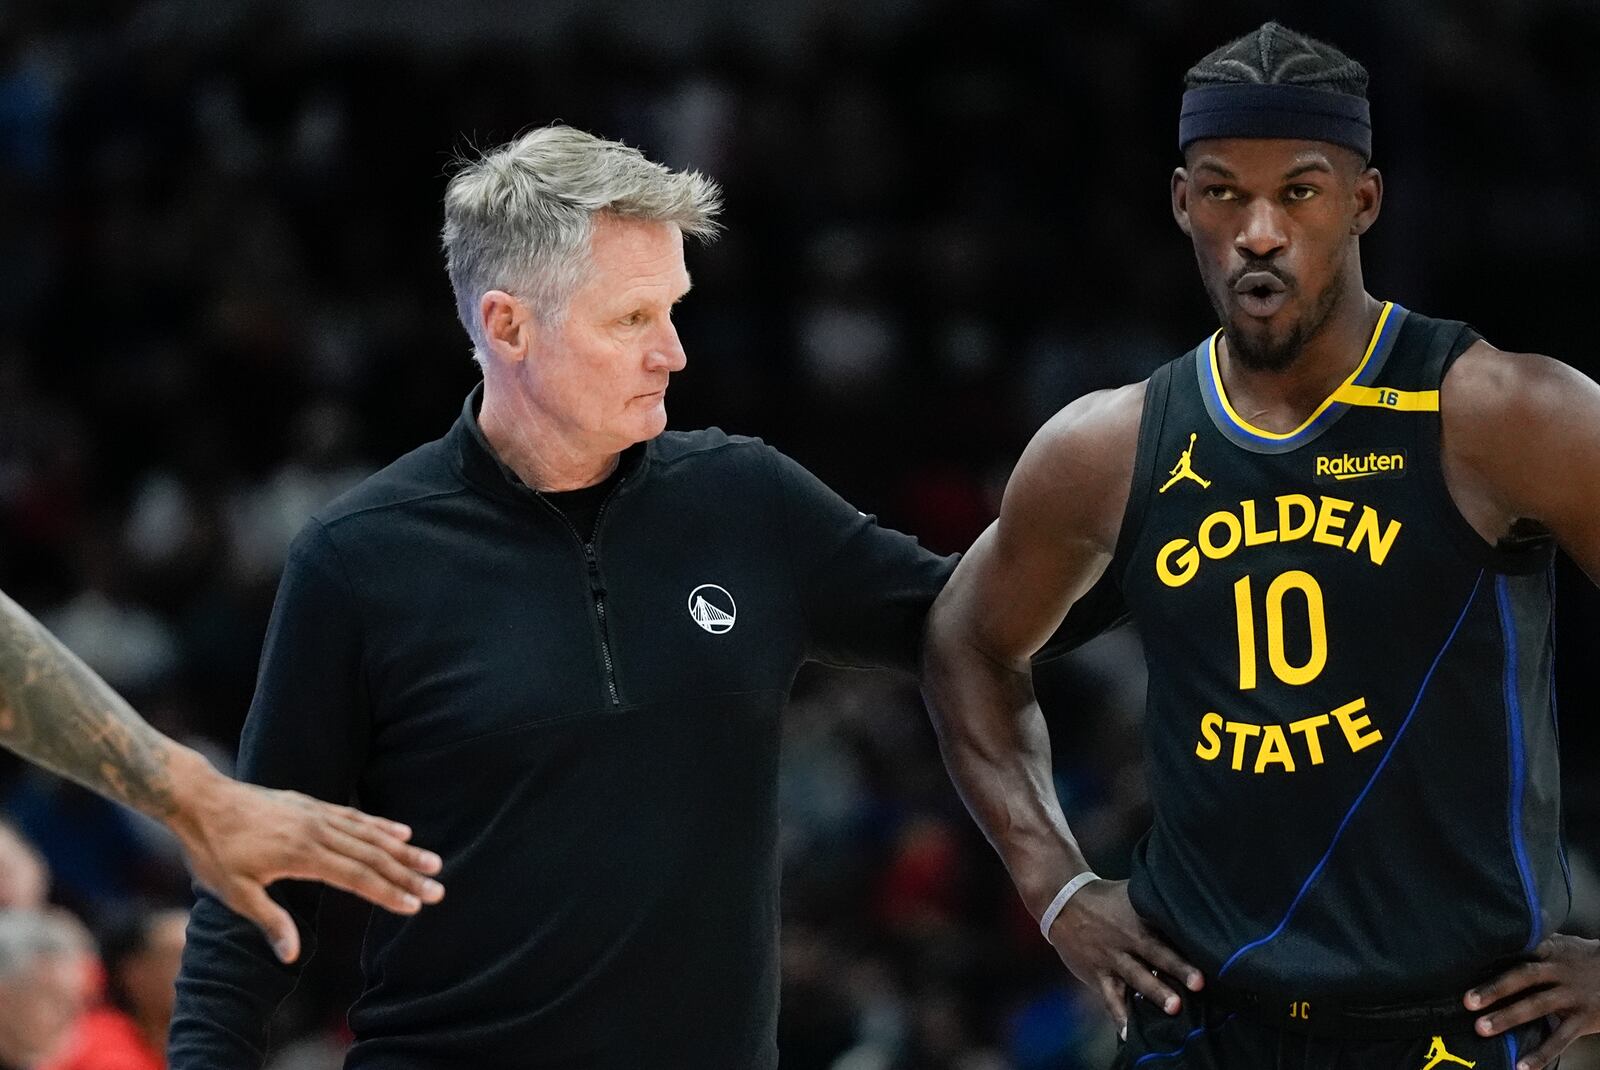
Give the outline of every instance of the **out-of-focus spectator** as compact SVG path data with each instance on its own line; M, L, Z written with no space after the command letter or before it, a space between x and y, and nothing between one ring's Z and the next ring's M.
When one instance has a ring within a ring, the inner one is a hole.
M39 909L45 902L49 886L49 870L40 854L7 822L0 818L0 911L11 910L30 911Z
M83 1008L88 987L89 944L82 929L70 916L36 911L0 911L0 1070L40 1070L51 1056L60 1049Z
M151 910L139 907L106 928L100 937L100 955L104 972L105 1004L80 1017L60 1055L41 1070L165 1070L165 1040L174 1005L174 986L184 945L188 911L176 909Z

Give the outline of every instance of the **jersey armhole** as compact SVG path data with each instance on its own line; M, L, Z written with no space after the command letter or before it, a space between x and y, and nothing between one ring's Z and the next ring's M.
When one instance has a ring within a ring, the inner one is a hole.
M1517 544L1491 544L1482 537L1462 513L1450 489L1443 465L1443 382L1454 362L1483 336L1464 322L1454 334L1442 334L1433 341L1423 370L1425 389L1439 390L1441 409L1432 413L1418 425L1419 446L1426 447L1432 461L1428 469L1449 527L1461 549L1493 573L1515 575L1539 573L1549 567L1555 543L1548 537L1536 537Z
M1120 590L1123 586L1123 580L1142 529L1156 472L1157 449L1162 437L1175 365L1189 365L1195 359L1192 353L1185 357L1162 365L1150 377L1147 383L1132 474L1132 480L1112 559L1107 571Z

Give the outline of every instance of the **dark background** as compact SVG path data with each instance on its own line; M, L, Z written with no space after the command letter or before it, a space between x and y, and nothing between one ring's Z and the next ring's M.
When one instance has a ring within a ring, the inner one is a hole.
M1469 320L1501 348L1545 352L1597 373L1589 261L1600 244L1600 7L1591 0L1313 5L1158 0L1092 7L1019 0L812 0L800 3L382 3L0 3L0 586L45 620L159 725L227 761L235 745L284 548L309 511L375 467L447 428L475 379L436 243L451 156L559 118L723 183L728 234L688 256L696 287L678 319L690 366L672 382L671 423L765 436L856 503L942 552L963 549L992 516L1009 467L1038 424L1080 392L1140 379L1215 325L1167 202L1182 72L1208 50L1272 17L1336 43L1370 68L1377 164L1388 180L1382 221L1362 244L1369 291L1429 314ZM1051 958L947 784L912 687L866 674L806 674L789 721L784 776L786 879L784 1050L786 1068L1045 1068L1103 1063L1107 1035ZM1136 640L1123 633L1041 675L1067 808L1102 872L1119 873L1146 816L1136 733L1143 681ZM182 896L170 846L150 828L0 757L3 807L51 858L57 899L90 918L130 895ZM1562 562L1558 659L1571 839L1580 875L1593 872L1600 784L1584 759L1596 750L1600 595ZM329 910L325 950L282 1018L280 1039L324 1035L341 1021L362 912L342 901ZM319 1039L280 1066L323 1066Z

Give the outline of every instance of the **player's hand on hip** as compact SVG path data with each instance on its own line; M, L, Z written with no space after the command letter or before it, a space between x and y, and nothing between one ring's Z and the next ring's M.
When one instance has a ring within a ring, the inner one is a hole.
M266 789L217 776L208 786L201 801L173 823L198 881L229 907L261 928L280 960L291 963L299 956L300 940L293 918L266 893L266 886L280 879L316 880L347 891L398 914L411 914L442 899L445 889L431 876L441 871L439 856L408 844L411 830L403 825L290 791Z
M1539 1070L1553 1061L1578 1038L1600 1031L1600 941L1559 934L1545 939L1534 951L1532 960L1518 965L1465 994L1464 1003L1470 1011L1493 1008L1478 1018L1476 1026L1479 1035L1493 1036L1547 1016L1553 1016L1557 1026L1540 1047L1518 1059L1517 1070Z
M1126 1026L1127 994L1129 989L1174 1015L1182 1008L1181 996L1171 982L1181 981L1190 991L1199 991L1204 977L1155 934L1136 913L1129 898L1127 881L1095 880L1076 893L1053 924L1048 936L1063 962L1079 980L1092 988L1100 997L1120 1030Z

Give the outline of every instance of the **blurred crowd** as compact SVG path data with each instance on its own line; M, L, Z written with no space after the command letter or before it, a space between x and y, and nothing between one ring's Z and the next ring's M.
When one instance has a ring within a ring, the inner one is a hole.
M1600 219L1590 177L1600 166L1600 10L1584 0L1321 5L1143 0L1091 10L1033 0L851 0L511 2L0 1L0 583L161 727L228 765L249 698L261 636L287 543L311 510L411 446L444 433L475 379L437 251L439 199L452 155L558 118L714 176L727 190L726 236L688 255L696 286L678 320L690 366L672 382L671 422L765 436L861 506L944 552L962 550L993 516L1009 464L1047 415L1084 390L1136 380L1199 339L1213 321L1166 203L1183 69L1270 14L1348 49L1371 68L1378 164L1389 178L1384 220L1363 244L1370 290L1432 314L1468 318L1501 346L1544 351L1597 371L1585 286ZM1114 1044L1096 1006L1060 969L950 788L911 681L821 670L802 675L785 729L782 1061L793 1070L1058 1070L1105 1065ZM160 829L0 755L0 1044L0 1070L157 1068L189 893L179 857ZM1064 804L1099 871L1118 876L1148 817L1138 734L1144 673L1136 637L1122 631L1039 671ZM338 1067L363 908L330 894L319 955L277 1020L274 1070ZM1564 747L1576 757L1600 743L1600 682L1587 655L1600 631L1600 597L1563 565L1560 652ZM1568 812L1582 932L1600 927L1594 873L1600 778L1569 759Z

